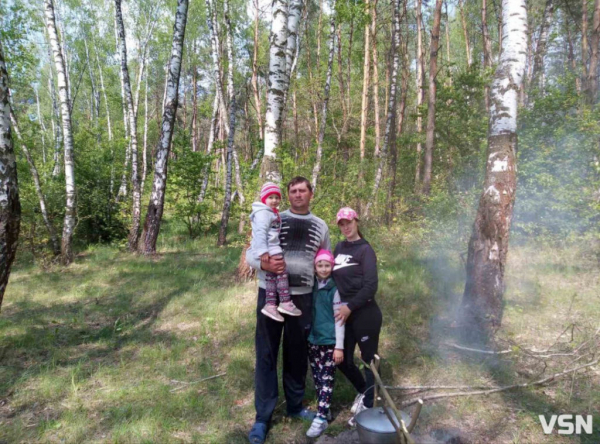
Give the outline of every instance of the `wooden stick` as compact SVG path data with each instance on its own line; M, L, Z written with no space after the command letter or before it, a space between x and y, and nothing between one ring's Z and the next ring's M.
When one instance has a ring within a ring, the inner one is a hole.
M374 402L373 406L375 407L377 406L378 396L378 384L375 384L374 389ZM380 365L380 358L376 353L374 356L374 362L377 370L379 371Z
M462 390L485 389L493 389L499 387L481 386L455 385L443 385L421 386L384 386L388 390L407 390L405 391L414 390L421 391L442 389L455 390Z
M399 441L400 444L404 444L405 443L404 434L403 432L393 419L392 416L388 410L388 408L384 405L382 408L388 419L397 433Z
M486 390L452 393L444 393L407 401L401 404L402 407L407 407L416 404L421 400L425 401L445 398L456 397L480 395L486 395L505 391L517 388L524 388L546 384L557 378L573 373L585 368L593 366L598 364L600 360L598 359L590 363L585 364L569 370L554 374L546 378L529 383L517 384L509 386Z
M508 354L513 352L514 351L510 349L499 351L493 351L483 350L465 347L450 343L443 343L443 345L465 351L473 352L492 355L497 355Z
M175 392L184 388L190 385L198 383L217 378L223 376L224 376L228 373L225 373L227 372L215 375L198 380L189 382L180 382L185 385L183 385L174 389L170 390L170 392Z
M405 423L400 417L400 422L405 440L406 440L407 444L415 444L414 440L410 437L409 431L408 431Z
M407 428L408 433L411 433L415 426L421 411L423 405L423 401L420 399L418 399L417 404L410 423Z

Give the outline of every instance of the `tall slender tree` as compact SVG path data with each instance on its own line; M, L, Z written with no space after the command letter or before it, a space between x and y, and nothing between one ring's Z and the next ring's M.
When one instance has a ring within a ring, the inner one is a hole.
M132 204L132 220L129 234L128 243L129 250L133 252L137 252L141 214L141 197L140 180L138 166L137 116L134 104L127 59L126 38L121 9L121 0L115 0L115 9L118 37L118 46L120 55L121 67L121 76L123 81L129 128L131 164Z
M44 0L44 5L46 25L55 65L57 76L62 122L62 131L64 143L64 159L66 190L66 200L61 247L62 263L67 265L73 261L72 240L76 222L76 194L73 149L73 137L71 119L71 108L66 70L60 43L57 34L53 0Z
M442 0L436 0L431 36L430 51L429 84L428 97L428 112L426 142L423 179L423 193L427 195L430 193L433 157L433 152L435 141L436 94L437 92L437 84L436 80L437 74L437 59L439 48L439 42L441 19Z
M167 178L167 167L178 101L178 90L185 32L189 0L178 0L174 28L172 48L168 71L167 96L163 113L160 138L156 153L153 186L146 216L140 249L145 254L155 253L157 240L163 213Z
M503 28L503 45L502 54L492 84L487 157L484 190L481 196L468 250L466 285L463 298L463 307L468 317L485 330L494 329L502 323L502 302L504 290L504 276L516 186L517 112L519 91L525 70L527 37L527 12L525 0L502 0Z
M20 228L21 212L17 175L17 168L12 141L10 111L9 90L9 81L1 41L0 44L0 191L0 309L8 282L11 268L16 252Z

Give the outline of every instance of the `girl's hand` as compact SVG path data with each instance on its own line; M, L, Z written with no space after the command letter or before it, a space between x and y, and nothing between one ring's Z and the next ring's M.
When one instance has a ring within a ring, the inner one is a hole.
M351 313L351 310L346 306L348 305L342 305L339 310L335 315L336 322L337 321L341 321L341 325L344 325L346 322Z
M335 349L333 354L333 358L336 365L338 365L342 363L344 358L343 354L343 350L339 349Z
M260 256L260 260L262 264L268 263L269 259L270 256L269 256L268 252Z

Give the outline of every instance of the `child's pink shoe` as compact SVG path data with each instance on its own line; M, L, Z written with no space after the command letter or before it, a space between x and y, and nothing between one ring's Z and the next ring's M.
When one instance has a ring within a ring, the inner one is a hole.
M261 311L264 315L276 321L280 322L284 322L284 318L279 313L277 307L274 305L266 304Z
M278 308L277 310L281 313L286 314L292 316L301 316L302 314L301 310L300 310L293 304L294 303L290 301L288 302L284 302L280 303Z

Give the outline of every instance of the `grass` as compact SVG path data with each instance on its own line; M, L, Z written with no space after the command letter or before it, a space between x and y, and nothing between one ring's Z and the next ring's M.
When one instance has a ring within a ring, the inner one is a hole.
M89 248L78 256L73 266L43 271L25 262L15 266L0 317L0 443L51 443L109 442L120 443L244 443L254 417L253 395L255 283L238 285L231 280L240 254L239 245L217 250L211 237L193 241L165 235L155 259L138 257L107 246ZM464 279L458 250L432 245L428 248L410 248L399 235L396 243L373 241L379 256L380 288L378 299L385 315L379 354L383 356L382 376L389 384L507 384L525 380L540 369L517 353L501 360L455 353L441 344L455 334L452 324ZM587 378L567 379L549 387L494 395L489 397L455 398L425 405L417 430L420 434L455 427L467 432L474 442L507 443L597 443L600 435L600 379L597 374ZM579 343L588 329L596 326L600 313L598 263L588 246L580 244L555 249L531 244L512 248L509 260L504 324L498 335L500 340L510 340L540 349L550 346L564 328L575 322L574 344ZM595 414L596 436L590 440L543 434L537 415L554 413ZM279 405L268 443L305 442L306 424L284 419L285 406ZM337 379L333 409L339 416L327 432L333 435L343 431L354 392L342 376ZM314 406L314 395L308 383L307 400ZM226 376L200 382L196 381L226 372Z

